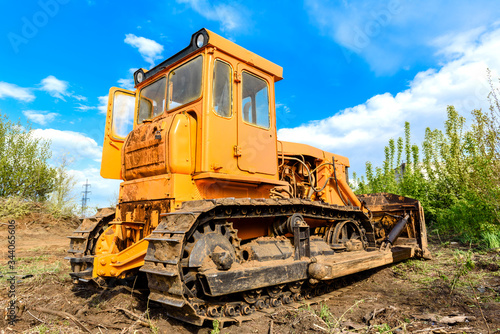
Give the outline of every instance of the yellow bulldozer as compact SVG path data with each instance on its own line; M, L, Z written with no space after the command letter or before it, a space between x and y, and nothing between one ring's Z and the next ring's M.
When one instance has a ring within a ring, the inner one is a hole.
M139 69L134 73L135 91L110 88L101 169L103 178L120 179L119 202L115 209L105 209L86 219L70 237L69 258L74 282L138 279L148 283L149 299L163 305L170 316L197 325L217 319L222 322L249 319L256 311L296 302L306 302L333 290L337 278L413 257L429 257L423 210L418 201L391 194L354 195L348 183L349 159L307 145L282 141L277 139L274 84L282 79L281 67L206 29L194 33L187 47L149 70Z

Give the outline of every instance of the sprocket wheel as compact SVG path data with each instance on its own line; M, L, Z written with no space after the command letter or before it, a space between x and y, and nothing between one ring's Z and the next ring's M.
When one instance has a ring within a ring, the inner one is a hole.
M221 270L228 270L234 262L241 263L241 257L240 240L237 236L237 230L235 230L230 222L217 222L211 221L197 227L191 235L187 239L182 254L182 258L180 262L182 277L185 289L185 293L187 297L202 297L202 291L200 283L197 277L199 269L203 266L213 266Z

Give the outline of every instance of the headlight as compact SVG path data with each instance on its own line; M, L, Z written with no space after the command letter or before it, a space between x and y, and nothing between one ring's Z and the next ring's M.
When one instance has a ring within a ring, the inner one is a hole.
M199 33L196 39L196 44L199 49L202 45L203 47L205 37L204 36L201 32L200 35Z
M139 72L137 75L137 79L138 83L141 83L143 81L144 77L144 76L143 72Z
M135 74L135 80L136 84L140 84L144 79L144 72L142 70L138 70Z

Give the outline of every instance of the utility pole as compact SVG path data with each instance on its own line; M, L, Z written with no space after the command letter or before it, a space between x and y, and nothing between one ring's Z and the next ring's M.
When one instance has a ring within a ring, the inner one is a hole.
M85 184L82 187L86 188L84 189L86 190L82 191L82 218L85 218L85 213L87 205L87 202L89 199L87 195L92 193L87 189L91 187L92 186L88 183L88 179L87 179Z

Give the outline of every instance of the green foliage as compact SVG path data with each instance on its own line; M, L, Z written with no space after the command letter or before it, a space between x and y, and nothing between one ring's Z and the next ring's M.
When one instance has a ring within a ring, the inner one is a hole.
M0 198L0 218L16 219L26 215L33 211L36 207L36 203L31 201L27 201L21 198L17 197L10 197L6 198Z
M325 304L321 304L321 307L319 313L318 311L318 316L323 320L328 327L328 328L332 328L334 325L334 318L330 311L329 307Z
M473 254L470 250L467 252L457 252L454 256L454 260L456 265L456 269L450 290L450 295L453 291L460 278L467 275L470 271L474 269L475 265L474 261L472 259Z
M56 167L56 174L54 180L54 189L49 198L50 207L50 211L55 218L67 218L73 216L77 209L77 204L73 193L72 192L76 183L73 176L68 173L67 167L69 163L65 156L63 157L58 167Z
M391 327L386 323L383 324L374 326L378 333L388 333L386 334L392 333Z
M218 320L213 320L212 325L213 325L213 329L211 330L210 334L219 334L220 332L220 327L219 329L220 324Z
M398 138L396 143L392 138L384 149L385 157L382 167L373 167L370 162L366 162L366 178L356 179L356 193L366 193L389 192L417 199L421 202L424 208L427 222L432 224L435 231L442 235L446 235L464 242L474 242L490 248L500 247L500 110L499 91L492 86L490 95L491 109L487 112L476 110L472 111L472 124L467 127L465 117L459 115L453 106L448 107L444 131L426 129L424 141L421 145L422 159L420 159L420 147L411 143L410 124L406 121L404 138ZM406 159L401 164L401 157Z
M14 196L38 201L42 201L46 199L48 194L53 190L56 171L47 162L51 155L49 142L35 138L31 129L26 129L19 123L14 123L8 120L6 116L0 116L0 197L7 197Z

